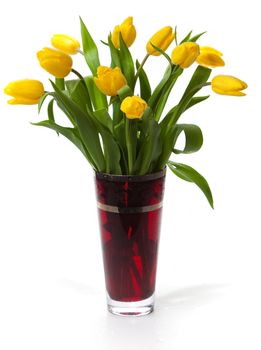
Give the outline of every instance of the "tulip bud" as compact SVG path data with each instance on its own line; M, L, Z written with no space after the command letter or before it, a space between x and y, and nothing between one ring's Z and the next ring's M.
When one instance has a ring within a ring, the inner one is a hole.
M147 103L141 98L137 96L131 96L133 97L128 96L130 97L126 97L122 102L120 107L121 111L125 113L127 118L130 119L140 119L143 115L147 107Z
M43 85L40 81L36 80L24 79L26 80L19 80L11 82L4 88L4 92L8 95L13 97L13 99L9 100L8 103L11 104L24 104L29 105L38 103L41 96L44 95L44 89Z
M48 48L43 48L42 50L37 53L37 57L42 68L43 68L48 72L58 78L63 78L67 76L70 72L72 68L72 60L70 56L63 52Z
M114 29L112 35L112 42L116 49L120 49L120 32L123 40L128 48L131 46L135 40L136 36L136 30L134 25L133 24L133 17L129 17L123 21L121 25L117 25Z
M160 52L155 49L151 44L152 44L157 47L164 51L167 49L174 39L176 34L172 32L172 27L168 26L163 28L154 34L148 42L146 46L147 53L151 55L158 56L160 55Z
M205 47L200 47L200 53L196 60L197 63L202 66L205 67L209 68L213 68L226 65L225 64L225 63L221 57L222 55L222 53L215 49L210 47Z
M56 34L51 38L51 42L54 47L59 50L61 50L61 51L71 55L77 53L80 47L80 43L74 38L68 35L60 34Z
M97 70L97 77L93 77L96 85L101 92L105 95L111 96L115 96L117 95L119 90L126 85L127 85L127 82L119 67L112 68L103 66L99 66Z
M240 91L245 89L248 87L246 83L235 77L226 75L218 75L212 79L211 86L212 84L212 90L217 93L222 95L241 96L245 96L246 94Z
M184 42L184 43L178 46L176 46L172 52L171 59L172 57L172 63L176 65L178 65L183 68L187 68L192 65L200 53L199 45L193 42Z

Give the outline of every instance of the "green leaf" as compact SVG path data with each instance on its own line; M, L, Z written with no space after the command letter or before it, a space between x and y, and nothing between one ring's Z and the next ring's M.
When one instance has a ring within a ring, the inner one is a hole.
M53 110L54 99L53 99L49 102L47 110L48 114L48 118L50 122L55 122Z
M170 65L172 65L172 62L170 56L164 51L160 48L152 44L154 43L150 42L151 46L157 51L161 53L159 54L161 54L166 58Z
M155 116L155 120L158 121L159 121L160 118L165 106L168 99L170 92L171 94L172 89L176 82L179 76L182 74L183 70L182 68L178 67L171 75L171 76L168 82L165 86L162 91L156 107L154 110Z
M162 125L161 127L168 128L172 127L177 121L183 112L191 106L191 101L193 97L204 85L208 79L210 75L211 71L212 70L201 66L198 66L195 71L182 97L177 106L174 107L166 116L163 120ZM205 99L204 97L202 100Z
M174 117L176 116L179 105L176 105L169 111L161 122L160 125L162 129L165 129ZM190 102L187 104L183 112L185 112L185 111L198 103L199 103L209 98L209 94L208 96L203 96L195 97L191 98Z
M190 37L191 37L192 32L191 30L179 44L180 45L185 42L190 41Z
M92 76L89 76L85 78L85 80L88 90L89 95L92 102L93 106L95 110L106 109L108 106L107 98L97 87Z
M182 98L183 99L185 98L187 94L192 92L194 94L193 95L199 91L202 88L202 84L206 83L211 73L211 69L200 66L198 66L194 72L194 73L186 89Z
M142 140L140 149L138 153L136 161L134 167L134 173L139 175L143 175L147 173L150 169L152 172L158 169L152 169L152 164L158 164L158 158L162 151L162 141L160 137L160 129L158 123L151 117L145 119L142 123L141 134Z
M92 106L90 98L87 87L84 80L78 79L74 79L76 80L69 80L65 82L70 96L75 103L84 111L86 111L86 106L87 104L88 108L92 110Z
M209 98L211 96L209 95L205 96L201 96L193 97L187 105L185 109L186 110L199 103Z
M51 129L55 131L59 134L61 134L73 143L83 154L91 164L91 165L95 167L93 161L88 153L84 147L82 142L77 133L76 129L61 126L49 120L45 120L37 123L31 123L32 125L41 126Z
M146 73L143 68L143 67L140 68L140 64L137 59L136 62L136 66L137 72L139 68L140 69L139 73L139 77L140 87L140 97L146 101L148 101L151 96L151 89L150 85L149 80Z
M82 19L80 17L81 31L82 41L84 56L87 63L93 75L96 75L97 69L100 65L98 50L96 45L85 25Z
M72 116L78 128L81 139L84 145L94 162L95 168L99 171L105 171L105 162L102 150L100 143L98 132L93 122L90 118L87 113L84 113L78 105L56 87L56 85L52 82L51 82L55 91L53 94L54 97L59 104L63 106L63 108L68 114Z
M122 173L120 163L121 155L119 147L112 134L108 127L103 124L108 124L110 116L104 114L108 111L104 110L103 111L89 112L89 114L102 138L103 142L105 162L106 164L106 173L121 175ZM103 117L103 122L99 119L99 115L102 119Z
M113 129L115 129L115 126L119 124L123 119L124 116L122 111L120 109L121 102L118 98L117 100L113 102Z
M93 114L97 120L97 122L101 124L106 130L112 133L113 131L112 119L110 115L107 110L108 109L102 109L100 110L94 111Z
M183 150L180 150L175 148L174 147L173 152L177 154L183 153L184 154L188 154L197 152L202 146L203 142L203 135L201 130L197 125L191 124L176 124L175 127L177 131L175 141L177 141L179 135L183 132L184 132L186 138L185 145Z
M191 42L196 42L202 35L206 33L206 31L201 33L197 35L196 35L188 40Z
M38 104L38 114L40 113L42 106L44 102L48 95L49 97L50 93L45 93L44 95L40 97Z
M149 100L148 101L148 105L153 109L157 102L160 97L161 92L165 85L168 81L171 75L172 71L172 66L170 65L169 64L162 79L153 92Z
M114 125L114 135L120 148L121 154L121 166L122 172L123 174L127 174L128 170L128 164L126 156L127 156L127 150L125 134L125 117L119 121L119 123Z
M163 144L162 147L162 151L158 161L158 168L160 169L164 168L164 167L168 161L172 153L174 145L176 140L177 130L174 126L164 129L160 128L160 133Z
M138 120L135 119L131 120L127 118L125 118L125 133L127 150L128 160L128 174L131 175L133 174L134 162L135 164L136 156L137 142Z
M134 70L134 65L133 61L132 56L122 37L121 32L120 35L120 58L122 71L127 81L130 88L133 89L134 85L134 75L135 77Z
M121 69L122 67L121 68L120 54L119 50L115 48L112 42L111 37L111 33L108 37L108 44L110 49L111 57L111 68L118 67Z
M191 167L187 165L170 161L169 160L168 165L171 171L177 176L186 181L194 183L200 188L205 195L211 207L214 208L213 203L213 199L212 195L211 190L205 178L194 169Z

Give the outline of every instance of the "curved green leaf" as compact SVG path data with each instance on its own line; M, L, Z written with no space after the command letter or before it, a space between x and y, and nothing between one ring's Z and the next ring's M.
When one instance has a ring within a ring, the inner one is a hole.
M94 164L93 160L84 147L82 142L77 134L77 133L76 129L61 126L49 120L45 120L37 123L30 123L33 125L38 126L42 126L51 129L55 131L59 134L61 134L73 143L83 154L94 168L95 168L95 164Z
M205 178L194 169L191 167L187 165L170 161L169 160L168 165L171 171L177 176L186 181L195 183L201 190L203 192L207 199L211 207L214 208L213 203L213 199L212 195L211 190Z
M160 48L156 46L151 42L150 41L151 46L157 51L161 53L159 54L161 54L166 58L170 65L172 65L172 62L170 56L164 51Z
M49 91L48 93L46 93L42 96L40 98L38 104L38 113L40 113L42 107L44 102L48 95L49 97L50 95Z
M185 111L195 105L209 98L211 96L209 95L205 96L199 96L193 97L187 105L184 111Z
M175 125L175 127L176 131L177 130L175 142L176 142L179 136L183 131L186 139L185 144L183 151L175 148L174 147L173 152L176 154L180 154L180 153L184 154L188 154L197 152L202 146L203 142L203 135L201 130L197 125L191 124L179 124Z

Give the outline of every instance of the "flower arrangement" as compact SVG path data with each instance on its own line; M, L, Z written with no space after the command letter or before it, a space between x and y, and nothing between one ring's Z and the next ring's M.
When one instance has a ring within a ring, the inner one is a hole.
M159 171L167 165L175 175L186 181L193 182L202 190L213 208L213 200L210 188L205 178L190 166L169 160L172 154L197 152L201 147L204 139L199 127L193 124L178 123L181 116L186 110L207 99L209 95L197 96L198 92L209 85L216 94L239 96L246 95L241 91L248 87L246 83L233 76L218 75L209 81L212 68L224 66L222 53L211 47L197 45L197 41L204 33L193 36L191 31L183 40L178 42L177 31L168 26L161 29L150 38L146 46L147 53L142 61L134 60L129 48L136 39L136 31L132 17L128 17L110 33L106 42L102 42L110 50L111 64L106 66L101 65L97 46L81 18L82 51L78 41L70 36L61 34L54 35L51 40L53 48L44 48L36 54L42 68L55 77L55 81L51 81L52 91L47 91L39 80L20 80L9 83L5 89L5 93L13 97L8 103L13 104L38 104L39 112L49 97L47 109L48 119L37 123L31 124L49 128L66 137L79 149L96 172L120 175L143 175ZM179 102L166 113L165 106L173 87L184 71L195 63L196 68ZM152 89L144 67L148 59L162 54L166 59L166 69L161 80L156 87ZM89 76L83 76L73 68L72 54L83 54L91 73ZM70 128L55 123L54 103L60 108L71 123ZM181 133L185 134L186 141L183 149L177 149L176 144ZM175 45L170 56L165 52L174 41ZM75 74L76 79L64 79L71 73Z

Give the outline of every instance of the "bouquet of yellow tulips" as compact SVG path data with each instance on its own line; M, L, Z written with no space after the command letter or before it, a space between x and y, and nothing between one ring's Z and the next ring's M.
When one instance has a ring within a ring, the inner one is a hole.
M14 98L7 102L11 104L38 104L40 112L43 103L49 98L47 109L48 119L34 124L52 129L69 139L83 154L95 171L113 174L142 175L159 171L168 165L172 172L182 179L196 184L205 194L211 206L213 206L213 198L207 181L193 167L170 160L172 154L197 152L201 147L203 142L202 132L197 125L177 123L181 116L187 109L207 99L208 95L197 95L200 90L210 84L214 92L225 95L242 96L247 84L237 78L231 76L219 75L209 81L212 68L224 66L221 52L211 47L200 46L196 43L203 33L193 36L191 31L182 41L178 42L177 31L168 26L161 29L150 38L146 46L147 53L142 61L134 61L129 48L136 39L136 32L132 17L128 17L121 25L117 25L104 43L110 52L111 62L109 66L101 65L97 46L82 20L81 25L82 50L77 40L67 35L60 34L54 35L51 41L53 48L44 48L36 54L42 68L55 77L55 81L51 81L52 91L45 91L43 84L36 80L21 80L9 83L4 92ZM195 70L179 102L166 113L165 106L173 87L185 69L196 63ZM161 80L156 87L151 88L144 66L148 59L162 54L166 59L166 69ZM70 55L82 54L90 70L90 76L83 76L73 68L73 61ZM56 123L54 113L54 103L60 108L72 124L69 128ZM176 142L182 131L185 135L186 141L183 149L177 149ZM170 56L165 52L174 40L175 46ZM70 73L75 74L75 79L65 79Z

